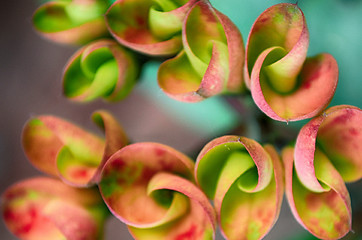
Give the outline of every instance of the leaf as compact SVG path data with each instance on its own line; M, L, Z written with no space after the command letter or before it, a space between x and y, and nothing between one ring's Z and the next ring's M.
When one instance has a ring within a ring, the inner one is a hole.
M120 46L116 42L109 40L99 40L88 45L78 51L71 57L66 66L63 75L63 87L64 95L74 101L86 102L94 100L101 97L109 101L117 101L126 97L132 89L138 76L139 67L133 54Z
M2 196L2 214L8 229L18 237L25 240L30 239L52 239L56 240L65 239L79 240L86 239L103 239L103 225L108 212L97 190L95 189L76 189L66 185L58 180L42 177L28 179L15 184L7 189Z

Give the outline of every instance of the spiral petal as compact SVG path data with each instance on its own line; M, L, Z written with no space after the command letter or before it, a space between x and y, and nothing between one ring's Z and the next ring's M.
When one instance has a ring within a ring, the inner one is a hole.
M216 217L213 209L206 196L190 181L170 173L161 172L156 174L150 181L148 187L148 192L165 191L173 191L173 197L172 206L180 196L183 200L182 211L177 212L183 214L183 216L176 215L181 218L177 222L167 227L157 227L149 229L140 229L130 227L130 230L133 236L137 239L212 239L213 237L216 226ZM190 203L188 203L188 198L190 199Z
M299 177L306 186L316 191L323 190L314 175L315 171L314 166L315 151L319 149L323 152L334 165L345 181L354 181L359 180L362 176L362 164L361 160L362 152L362 147L360 143L362 140L362 128L361 124L362 118L362 111L356 107L345 105L330 107L325 113L317 117L312 120L302 128L298 136L295 148L295 166Z
M317 237L323 239L339 239L348 233L351 229L351 211L350 198L348 192L341 176L328 159L321 151L317 150L315 154L314 164L315 168L315 177L321 184L322 190L315 191L315 190L307 187L297 175L293 168L293 147L289 147L284 149L282 154L285 168L286 192L287 199L293 213L298 222L311 233Z
M334 94L338 80L338 67L335 59L329 54L320 54L314 57L306 59L307 52L309 41L309 37L304 15L297 5L293 4L282 3L271 7L261 14L254 24L250 33L247 44L245 74L246 82L250 89L254 100L257 105L265 114L274 119L280 121L294 121L309 118L315 116L327 106Z
M181 101L196 102L215 95L228 92L236 93L242 90L242 71L244 52L242 37L240 33L233 23L224 15L217 11L207 1L198 1L191 9L186 16L184 23L182 32L184 51L180 52L178 56L163 63L160 67L158 75L159 86L171 97Z
M197 159L195 174L199 185L209 198L213 199L222 232L227 239L260 239L267 234L276 221L279 214L283 193L283 176L282 167L278 155L272 146L268 145L264 148L254 141L243 137L231 136L225 136L213 140L206 145L200 153Z
M64 95L72 100L83 102L91 101L101 97L109 101L117 101L126 97L132 89L138 76L138 64L133 54L120 46L115 42L111 40L99 40L88 45L81 49L72 56L65 68L63 75L63 87Z
M130 231L136 239L181 239L186 236L193 239L207 239L212 236L215 228L213 210L206 197L192 182L193 163L189 158L177 151L165 145L154 143L137 143L126 146L112 156L105 166L102 173L102 179L99 186L105 202L116 217L128 225Z

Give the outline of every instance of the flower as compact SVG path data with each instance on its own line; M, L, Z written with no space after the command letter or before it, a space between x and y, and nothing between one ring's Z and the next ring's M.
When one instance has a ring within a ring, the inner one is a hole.
M71 58L65 68L63 76L63 87L65 96L73 100L84 102L91 101L99 97L104 98L109 101L117 101L126 97L132 89L138 76L139 69L139 65L133 53L125 49L114 41L110 40L99 40L91 43L76 52Z
M103 0L84 0L80 1L74 0L63 1L57 0L45 3L36 10L33 17L33 23L36 30L45 37L53 41L66 44L84 44L98 38L108 36L108 32L106 26L103 16L108 6L107 2Z
M362 137L362 113L361 109L351 106L343 105L329 108L321 115L313 119L300 130L295 147L288 147L283 150L283 160L285 165L286 187L286 195L290 206L295 217L301 225L318 238L327 239L339 239L348 233L351 229L351 207L350 198L346 187L344 181L349 182L359 180L362 176L362 164L361 159L362 149L361 145Z
M262 146L255 141L244 137L232 136L224 136L215 139L205 145L197 158L195 173L196 179L200 187L210 199L213 199L219 223L222 233L226 239L261 239L268 233L278 218L282 201L284 188L283 177L283 170L278 154L271 145Z
M64 239L83 240L88 240L103 239L103 225L105 220L109 213L101 198L98 191L94 188L88 189L79 189L68 186L59 180L47 177L36 177L21 181L8 188L1 196L2 209L2 213L4 221L9 230L21 239L26 240L36 239L39 240L60 240Z
M295 121L313 117L323 110L327 106L334 94L338 80L338 67L335 59L329 54L323 53L311 58L306 58L309 41L309 36L304 16L302 12L296 4L282 3L273 6L264 11L257 19L251 29L247 43L246 50L246 61L244 71L246 84L250 88L252 96L257 106L267 115L274 120L283 121Z
M190 8L197 0L182 1L170 0L156 0L152 1L146 0L116 0L108 10L105 17L109 31L115 39L123 45L145 54L152 55L172 55L178 52L181 48L181 28L184 17Z
M170 97L181 101L192 102L196 102L215 95L225 93L239 93L243 90L242 69L244 61L244 49L242 37L236 26L232 23L230 19L212 7L208 1L199 1L195 3L187 14L183 23L182 32L182 38L183 48L177 56L162 63L158 72L158 83L162 90Z
M48 115L43 115L30 119L24 128L22 139L25 153L32 164L40 170L48 174L59 177L67 183L74 186L91 186L98 182L99 175L104 164L112 154L127 144L128 140L122 128L114 117L106 111L98 111L93 114L93 121L103 129L106 135L106 143L100 138L63 119Z
M142 142L129 145L116 152L104 166L99 188L105 202L111 211L118 219L127 224L130 232L135 239L209 239L213 238L216 226L214 210L203 193L193 182L193 169L194 165L191 159L172 148L161 144L149 142Z

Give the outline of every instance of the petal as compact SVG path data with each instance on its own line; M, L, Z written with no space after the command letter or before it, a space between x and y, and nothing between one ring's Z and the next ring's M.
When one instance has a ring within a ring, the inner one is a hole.
M215 42L213 49L213 56L207 68L205 75L201 78L194 69L188 59L186 54L182 51L178 56L165 62L160 66L158 74L158 79L160 87L164 90L167 95L177 100L189 102L196 102L218 94L222 92L224 88L224 80L225 72L221 64L225 62L226 56L223 54L226 52L221 50L225 47L223 45Z
M183 5L181 6L176 3L166 6L164 5L166 1L126 0L117 0L108 10L106 16L106 21L109 30L116 40L122 44L134 50L151 55L168 55L177 53L181 48L181 39L180 35L181 27L181 23L186 13L190 8L194 4L195 0L188 1Z
M335 59L331 55L324 53L306 60L306 56L309 42L308 32L304 16L302 12L296 4L276 4L261 14L252 27L247 44L247 53L245 72L246 82L251 91L253 99L259 108L267 115L275 120L287 122L301 120L315 116L327 106L334 94L338 80L338 66Z
M207 86L202 86L206 94L211 91L209 95L224 92L240 92L242 89L242 69L244 62L244 51L243 40L240 32L230 19L212 7L209 2L199 1L192 8L187 15L184 23L182 35L183 39L183 46L192 66L198 74L206 79L213 79L213 81L209 80L213 84L207 83ZM213 89L217 82L220 86L217 93Z
M184 51L181 51L176 57L171 59L167 60L160 65L158 72L158 83L161 89L170 97L180 101L190 102L194 102L201 101L204 97L199 95L197 92L201 81L201 79L192 67Z
M267 146L264 148L254 141L243 137L231 136L225 136L213 140L206 145L200 153L197 159L195 174L199 185L209 198L213 199L223 235L229 239L238 239L242 238L255 239L259 239L266 235L276 221L279 214L283 192L282 167L278 155L272 146ZM274 179L272 177L274 171Z
M252 72L252 79L250 89L254 100L258 107L267 115L275 120L284 121L295 121L313 117L325 108L329 104L330 100L333 96L337 86L338 78L338 67L334 58L328 54L321 54L313 58L308 58L304 64L299 76L301 79L301 85L292 93L286 95L276 92L268 83L267 77L260 72L262 64L269 53L277 48L272 48L262 53L256 62L255 67L256 70Z
M25 240L30 239L71 239L77 240L86 239L102 239L103 224L108 212L98 192L94 189L78 189L72 188L55 179L40 177L22 181L12 186L6 190L2 196L2 211L3 217L8 228L12 232L18 237ZM70 220L72 224L69 224Z
M284 77L294 79L291 81L294 81L305 59L309 42L308 32L303 13L296 4L282 3L273 6L264 11L257 19L253 25L248 38L246 50L246 63L245 68L247 85L250 86L250 76L257 60L262 52L271 47L280 47L283 51L274 57L274 61L279 59L279 61L275 63L281 72L280 74L286 74L286 76L279 76L279 80ZM278 82L273 83L278 87L283 87L283 84L279 84Z
M361 161L362 148L359 143L362 141L362 128L361 124L362 116L362 111L358 108L346 105L342 105L329 108L324 114L317 117L312 120L302 128L298 136L295 151L295 166L299 177L303 183L310 188L316 190L321 189L318 182L314 176L314 156L316 148L323 151L334 165L345 181L356 181L362 177L362 165Z
M98 137L65 120L52 116L47 115L39 116L30 120L23 129L23 145L26 154L34 166L47 173L56 176L60 176L63 180L72 185L81 186L89 186L96 182L101 169L111 154L122 147L128 142L123 130L112 116L108 113L104 111L95 112L94 118L97 123L103 128L106 133L106 144Z
M78 51L71 57L66 66L63 75L63 87L64 95L72 100L84 102L90 101L101 97L109 101L117 101L126 97L132 89L138 76L138 64L133 54L120 46L116 42L109 40L99 40L88 45Z
M161 172L155 175L150 181L148 187L148 193L155 193L161 191L172 191L173 197L172 206L176 200L181 197L187 202L181 206L182 211L177 213L182 213L184 216L177 216L181 218L166 227L162 226L148 229L143 229L130 227L130 230L133 236L137 239L209 239L213 238L214 233L216 226L216 219L214 211L206 196L192 183L188 180L173 174Z
M285 167L286 187L286 195L293 214L299 223L311 233L317 237L323 239L337 239L341 238L351 230L351 211L350 200L348 192L342 178L334 167L323 153L318 150L315 155L315 178L319 180L322 184L323 191L318 191L305 187L293 170L293 148L289 147L284 149L282 154Z
M97 222L93 219L91 214L86 209L80 208L77 205L59 200L50 201L44 208L43 211L44 216L56 226L63 234L67 239L80 239L78 240L87 239L93 239L95 238L100 239L102 238L97 231ZM76 224L69 224L71 223L78 223Z
M155 0L154 3L150 9L149 14L149 19L150 29L153 34L157 37L161 39L166 39L175 34L180 33L182 26L183 21L187 12L188 12L190 8L196 1L192 0L193 1L178 1L180 2L169 0ZM185 4L181 6L179 4Z
M227 92L240 92L242 89L242 70L244 52L242 38L240 33L232 22L228 18L217 11L207 2L201 1L193 5L192 9L188 13L185 20L182 33L184 49L176 57L161 64L158 74L158 80L160 87L164 90L166 94L173 98L181 101L194 102L219 94Z
M53 116L43 115L30 119L25 126L23 132L23 144L25 152L28 158L33 164L34 166L47 173L57 176L56 162L58 153L66 146L69 152L81 159L88 159L88 161L96 163L100 161L103 152L104 144L102 140L94 135L89 133L78 127L62 119Z
M192 175L193 161L181 153L165 145L154 143L136 143L123 148L112 156L105 166L102 173L102 179L99 185L104 200L113 214L123 222L127 224L131 233L135 239L209 239L213 237L215 228L215 213L206 196L194 185Z
M226 37L221 24L214 10L210 4L203 1L198 1L192 8L188 13L186 17L182 31L183 43L185 51L187 55L190 60L191 64L201 77L204 75L206 71L208 63L210 62L212 56L211 52L214 42L219 42L227 45Z
M245 52L243 39L241 34L239 30L229 18L215 9L215 12L225 32L228 48L229 60L228 58L229 66L229 76L226 87L228 92L235 93L239 93L243 88L243 82L244 84L243 75L243 70L245 58Z
M106 139L106 143L102 162L99 168L98 167L99 173L107 160L117 151L125 146L129 143L128 137L126 136L125 132L122 127L118 122L109 112L102 110L93 113L92 120L102 129L105 134Z
M169 206L172 197L168 195L164 196L164 205L160 204L147 194L147 185L151 178L158 172L170 172L187 178L192 179L193 162L186 156L170 147L161 144L153 143L137 143L126 146L114 154L108 161L104 167L102 173L102 177L99 186L105 202L116 217L127 224L138 228L147 227L157 222L163 222L164 215L167 215L168 209L164 206Z
M57 42L68 44L83 44L88 42L97 38L103 37L108 35L107 30L103 16L106 10L107 6L106 2L100 1L87 0L85 1L53 1L44 4L35 11L33 18L33 22L35 29L45 37Z

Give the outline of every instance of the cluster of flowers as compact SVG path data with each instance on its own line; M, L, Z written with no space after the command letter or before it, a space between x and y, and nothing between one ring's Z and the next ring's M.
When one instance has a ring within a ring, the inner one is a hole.
M112 102L125 97L135 83L140 67L136 52L156 56L174 56L161 64L158 74L159 86L171 97L182 101L193 102L222 93L239 93L247 87L258 107L272 119L288 122L315 117L300 130L295 143L282 149L281 154L270 144L262 145L255 141L241 136L224 136L214 139L203 147L194 163L189 157L170 147L159 143L143 142L130 144L124 130L110 113L103 111L94 112L92 119L105 132L105 140L65 120L52 116L43 115L30 119L24 128L22 138L24 150L31 163L40 170L52 176L28 179L11 186L2 196L3 217L9 229L21 239L102 239L104 223L110 213L126 224L134 239L213 239L217 225L226 239L261 239L268 233L278 218L284 192L294 216L301 225L320 239L339 239L351 231L351 203L345 183L358 180L362 177L362 109L345 105L325 109L334 94L338 78L338 67L332 55L322 54L312 58L306 57L309 42L308 31L302 11L294 4L278 4L264 11L255 22L248 37L245 54L241 35L233 23L204 0L117 0L110 6L102 0L65 0L46 3L34 15L35 27L51 39L65 43L83 43L110 35L114 37L94 41L79 50L67 64L63 77L65 95L73 100L88 101L102 97Z
M289 204L296 219L311 233L322 239L338 239L351 230L351 209L349 195L343 181L355 181L362 177L361 149L362 131L361 126L362 110L349 106L336 106L327 110L304 126L299 133L295 146L285 147L282 152L282 161L272 145L262 145L251 139L238 136L225 136L217 138L206 144L197 157L196 164L187 156L168 146L150 142L128 144L127 136L112 115L104 111L95 112L92 119L105 133L105 140L59 118L45 115L33 118L25 126L22 137L24 150L31 163L40 170L59 179L40 177L22 181L9 188L3 195L3 217L10 230L21 239L101 239L104 221L109 214L104 202L112 214L126 224L135 239L213 239L217 221L226 239L260 239L265 236L277 220L285 190ZM213 207L207 199L213 199ZM99 189L93 188L97 184Z

